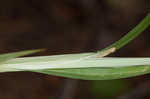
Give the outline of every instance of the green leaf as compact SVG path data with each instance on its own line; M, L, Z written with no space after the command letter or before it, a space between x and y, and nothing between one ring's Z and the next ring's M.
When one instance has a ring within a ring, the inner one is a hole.
M145 74L150 73L150 58L101 58L112 53L119 49L128 43L136 37L146 29L150 24L150 15L149 13L139 25L138 25L126 35L118 41L110 46L101 51L97 53L90 53L76 54L49 56L39 57L23 58L19 58L13 59L13 58L24 55L23 53L5 54L7 55L0 56L1 57L1 61L0 62L4 62L0 64L0 72L17 71L30 71L37 72L54 75L72 78L78 79L91 80L101 80L116 79L130 77Z
M98 54L92 53L85 53L81 54L74 54L60 55L48 56L32 57L18 58L10 60L7 61L0 65L0 72L17 71L30 71L48 74L66 77L79 79L90 80L100 80L117 79L122 78L135 76L145 74L150 72L150 63L150 58L111 58L113 57L99 58L98 58L94 56ZM142 66L144 65L149 65L149 66Z
M86 68L93 67L110 68L118 68L122 67L137 66L146 65L150 65L150 58L111 58L113 57L97 58L96 55L98 54L94 53L84 53L82 54L70 54L64 55L46 56L34 57L18 58L6 61L5 63L4 61L2 65L1 63L1 69L2 67L6 68L10 68L21 70L31 70L48 69L56 69L73 68Z
M88 68L72 69L60 69L54 70L50 69L40 70L33 70L33 72L37 72L47 74L58 76L60 76L70 78L76 79L89 80L107 80L118 79L123 78L132 77L145 74L150 73L150 66L130 66L132 67L116 68Z
M150 14L148 14L139 24L124 36L122 38L111 45L107 47L102 50L98 51L100 54L103 50L104 51L111 48L115 48L115 51L118 50L133 40L137 37L142 33L143 33L143 31L147 29L150 25Z
M42 49L37 49L39 50L30 50L17 52L9 53L4 54L0 54L0 63L3 62L4 62L17 57L28 55L42 51Z

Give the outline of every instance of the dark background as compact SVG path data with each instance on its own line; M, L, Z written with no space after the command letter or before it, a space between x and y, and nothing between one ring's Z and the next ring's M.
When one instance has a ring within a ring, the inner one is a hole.
M35 55L50 55L70 53L74 53L96 51L101 49L111 44L115 41L119 39L129 31L145 17L150 11L150 0L0 0L0 52L2 53L18 51L30 49L46 48L48 50L46 51ZM149 75L134 77L126 79L105 81L88 81L69 79L65 78L46 75L37 73L25 72L18 72L16 73L0 73L0 99L108 99L148 99L150 96L150 84ZM123 48L111 56L134 57L150 57L150 48L149 44L150 40L149 35L150 29L147 29L143 34L131 43Z

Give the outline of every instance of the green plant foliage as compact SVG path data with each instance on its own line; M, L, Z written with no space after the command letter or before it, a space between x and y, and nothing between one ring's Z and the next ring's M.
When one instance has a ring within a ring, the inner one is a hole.
M150 73L150 66L136 66L138 67L130 66L132 67L116 68L88 68L72 69L60 69L54 70L50 69L40 70L33 70L33 72L38 72L46 74L54 75L59 76L70 78L78 79L89 80L107 80L118 79L123 78L132 77L145 74Z
M90 53L70 54L62 55L46 56L36 57L16 58L16 57L36 52L41 51L39 50L21 52L6 54L2 54L0 57L1 57L0 72L21 71L29 71L36 72L53 75L72 78L76 79L93 80L106 80L123 78L136 76L139 75L150 73L150 58L122 58L110 57L102 58L114 52L122 47L131 41L146 29L150 24L150 14L145 17L145 19L126 35L118 41L110 46L96 53Z
M101 81L103 80L93 81L90 82L88 88L89 86L89 90L92 95L94 99L101 99L99 98L106 99L116 99L119 95L124 93L128 91L129 91L130 87L130 85L128 81L126 80L120 79L122 80L118 79L120 80L108 80L110 81L106 80Z
M100 51L101 53L101 51L115 47L116 49L117 50L118 50L133 40L138 36L146 29L150 26L150 14L148 14L136 27L129 32L123 37L122 38L111 45Z
M106 68L118 68L122 67L137 66L146 65L150 65L150 58L114 58L110 57L100 58L93 57L98 54L93 54L89 56L88 55L92 53L87 53L83 54L78 54L62 55L65 57L59 56L61 55L51 56L33 57L19 58L13 59L2 63L1 67L18 69L27 70L31 70L48 69L57 69L74 68L93 68L97 67ZM57 57L59 58L56 58ZM60 58L61 57L63 58Z
M0 63L3 62L8 61L8 60L16 58L22 56L28 55L42 51L44 49L37 49L39 50L35 49L37 50L29 50L17 52L9 53L4 54L0 54Z
M85 53L83 54L72 54L62 55L48 56L34 57L18 58L7 61L2 64L1 65L0 69L1 72L14 71L30 71L37 72L54 75L67 77L79 79L92 80L96 80L115 79L122 78L139 75L143 74L148 73L150 72L150 66L148 66L150 64L150 58L108 58L110 57L102 58L95 58L95 54L96 55L98 54L90 53ZM146 65L148 65L147 66L143 66Z

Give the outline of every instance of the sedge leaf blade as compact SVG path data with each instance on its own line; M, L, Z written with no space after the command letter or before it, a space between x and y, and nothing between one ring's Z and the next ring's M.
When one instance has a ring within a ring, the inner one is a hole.
M96 57L96 53L84 53L82 54L70 54L62 55L46 56L32 57L18 58L7 61L2 64L1 65L1 71L3 66L3 68L10 68L22 70L31 70L48 69L55 69L72 68L91 68L91 67L95 68L97 67L106 68L106 67L110 68L114 67L113 68L127 67L132 66L150 65L150 58L124 58L110 57L98 58Z
M40 70L34 70L31 72L36 72L45 74L57 76L70 78L74 79L89 80L106 80L119 79L124 78L133 77L146 74L150 73L150 66L132 66L130 67L114 68L88 68L72 69L58 69L54 70L50 69Z
M8 60L16 58L22 56L28 55L42 51L42 49L38 49L36 50L29 50L17 52L8 53L4 54L0 54L0 63L3 62L8 61Z

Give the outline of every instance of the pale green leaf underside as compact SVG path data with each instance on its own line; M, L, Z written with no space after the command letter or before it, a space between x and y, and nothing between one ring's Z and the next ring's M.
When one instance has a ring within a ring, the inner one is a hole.
M101 58L97 58L97 53L84 53L82 54L72 54L60 55L48 56L32 57L18 58L9 60L0 65L0 70L1 72L16 71L29 71L38 72L46 74L54 75L72 78L88 80L101 80L116 79L121 78L130 77L138 75L145 74L150 72L150 62L150 58L117 58L109 57Z
M27 70L31 70L48 69L55 69L72 68L81 68L98 67L108 67L112 68L125 67L133 66L146 65L150 65L150 58L113 58L113 57L97 58L96 55L98 54L94 53L84 53L82 54L70 54L64 55L46 56L35 57L19 58L13 59L6 62L2 64L1 63L1 67L8 68L18 69Z

